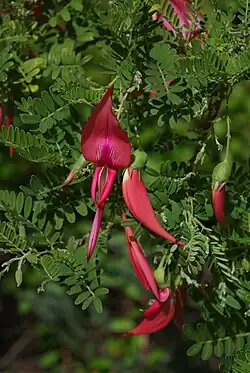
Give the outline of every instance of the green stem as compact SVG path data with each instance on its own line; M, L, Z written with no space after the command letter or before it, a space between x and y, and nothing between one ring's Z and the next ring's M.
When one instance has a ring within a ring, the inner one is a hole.
M225 160L228 161L230 148L230 142L231 138L230 127L231 121L229 117L228 115L226 120L227 122L227 136L226 134L227 139L226 150Z

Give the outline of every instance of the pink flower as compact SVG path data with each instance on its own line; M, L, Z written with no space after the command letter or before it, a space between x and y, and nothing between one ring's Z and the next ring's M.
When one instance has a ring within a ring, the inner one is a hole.
M168 232L162 227L155 214L148 195L147 191L143 182L140 177L139 171L136 169L127 169L124 174L123 182L122 187L123 197L126 204L129 210L135 217L138 221L150 230L156 234L173 243L181 246L185 246L183 242L179 241L175 238Z
M112 103L113 85L106 92L103 97L92 112L86 124L83 129L81 140L81 146L83 155L86 160L94 162L97 165L92 182L91 191L91 195L93 200L98 207L91 232L88 247L88 252L87 256L89 260L94 249L101 223L101 218L105 203L112 189L116 176L117 169L129 166L131 155L131 146L126 132L120 127L119 123L112 110Z

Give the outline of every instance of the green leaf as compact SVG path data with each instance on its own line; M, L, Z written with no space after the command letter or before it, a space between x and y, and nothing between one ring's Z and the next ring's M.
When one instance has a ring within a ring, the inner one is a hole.
M190 339L195 341L196 339L197 341L197 334L195 329L192 325L188 324L185 324L183 327L184 334Z
M67 291L68 296L69 295L73 295L78 293L82 291L82 289L80 285L79 284L75 284L77 285L72 286L70 290Z
M71 0L70 4L69 5L74 9L80 11L84 10L83 9L82 1L80 0Z
M75 210L82 216L87 216L88 212L87 206L85 202L81 201L78 206L75 206Z
M245 344L245 341L243 336L238 335L237 337L236 335L235 342L235 351L239 351L243 349Z
M75 303L77 305L81 304L83 302L88 298L90 297L91 293L88 291L86 291L82 293L76 298Z
M228 356L232 356L234 348L232 339L229 336L226 340L225 345L225 355Z
M32 264L36 264L37 262L37 258L38 258L36 254L30 253L27 255L27 260Z
M75 212L74 212L72 207L71 206L67 206L67 208L65 208L65 216L69 223L74 223L76 219Z
M198 342L196 343L190 347L187 351L187 356L191 357L194 356L198 355L202 348L203 344L202 342Z
M212 342L205 342L203 345L203 347L201 355L201 359L204 360L209 360L213 353L213 347Z
M103 308L101 299L97 297L95 297L93 301L93 304L95 308L98 313L102 313L103 312Z
M82 306L82 310L84 310L90 305L94 298L92 295L91 297L90 297L83 302Z
M24 202L24 194L21 192L19 192L16 199L16 210L18 214L20 214L22 210Z
M26 114L21 114L20 116L21 120L23 123L32 124L38 124L40 122L41 118L41 116L37 114L38 115Z
M95 292L95 296L99 297L105 295L109 293L109 289L107 288L98 288Z
M51 96L48 92L44 91L43 91L41 95L42 99L44 103L48 109L49 111L53 113L55 110L55 105L53 100Z
M223 356L224 350L224 346L222 341L220 340L219 339L214 347L214 355L219 358Z
M54 215L55 225L55 229L60 230L62 228L64 220L64 215L62 211L58 210L59 211L56 211Z
M228 305L233 308L238 310L241 309L241 306L239 302L234 298L230 295L227 295L226 300L225 300L227 304Z
M22 272L21 267L20 269L18 265L18 268L15 273L15 275L16 283L18 287L22 284L23 276L22 277Z
M25 199L24 210L24 217L27 218L29 217L32 209L33 202L31 197L29 196Z
M71 21L69 20L71 19L69 11L67 7L64 7L58 14L62 17L65 22Z

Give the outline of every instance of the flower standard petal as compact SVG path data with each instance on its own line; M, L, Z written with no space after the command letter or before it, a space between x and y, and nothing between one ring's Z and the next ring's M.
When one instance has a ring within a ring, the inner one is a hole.
M92 112L86 124L83 129L81 140L82 153L86 159L95 163L100 166L106 166L113 169L126 167L129 165L130 161L131 146L126 132L120 127L119 123L112 110L112 101L113 85L106 92L103 97Z
M182 246L184 245L184 243L175 239L173 236L162 227L155 214L143 181L140 178L138 170L134 169L127 169L124 175L122 187L123 197L128 208L138 221L153 232L158 235L175 244Z

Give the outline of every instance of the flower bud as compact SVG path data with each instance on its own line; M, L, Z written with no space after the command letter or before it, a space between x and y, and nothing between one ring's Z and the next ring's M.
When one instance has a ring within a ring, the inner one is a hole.
M77 175L88 163L88 161L81 155L73 165L73 166L71 170L66 179L62 185L62 187L63 187L69 184L75 179Z
M216 165L213 171L212 178L212 186L213 188L218 184L227 182L230 176L232 167L231 162L225 160Z
M134 162L130 165L131 169L142 169L145 165L147 162L148 158L147 153L141 150L137 149L133 154L134 158L135 156Z

